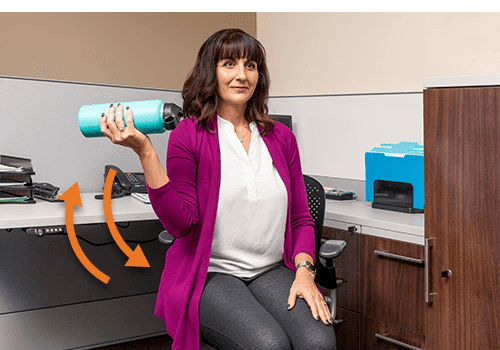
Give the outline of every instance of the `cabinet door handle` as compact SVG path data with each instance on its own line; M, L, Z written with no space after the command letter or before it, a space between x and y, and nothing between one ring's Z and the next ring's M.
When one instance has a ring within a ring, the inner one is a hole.
M430 270L429 272L430 258L430 248L433 247L435 238L427 238L429 239L425 239L425 268L424 266L425 284L424 288L425 290L425 303L429 303L433 302L434 297L437 293L431 293L430 290L430 283L429 279Z
M407 349L414 350L426 350L424 349L415 347L410 345L396 340L388 337L386 336L390 334L388 334L380 335L382 334L375 333L376 338L398 345Z
M423 264L424 262L423 260L409 257L405 256L399 255L394 254L383 251L376 250L375 249L374 254L381 256L392 258L405 261L414 263L419 264Z

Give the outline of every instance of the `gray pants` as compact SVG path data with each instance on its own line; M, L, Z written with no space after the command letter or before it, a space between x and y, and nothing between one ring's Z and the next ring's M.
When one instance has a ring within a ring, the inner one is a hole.
M220 350L332 350L336 350L336 340L333 328L313 318L309 307L305 300L298 298L296 304L292 310L287 310L288 297L295 275L293 271L283 265L271 269L251 279L241 279L227 274L217 273L208 273L206 282L199 306L200 326L202 336L206 342Z

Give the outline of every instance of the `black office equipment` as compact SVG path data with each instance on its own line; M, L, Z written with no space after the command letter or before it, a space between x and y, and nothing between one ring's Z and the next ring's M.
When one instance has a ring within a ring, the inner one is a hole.
M53 185L49 183L35 183L37 182L33 183L34 188L33 189L33 194L35 198L37 198L45 200L51 202L62 202L62 200L58 198L58 192L60 188Z
M31 176L35 174L31 160L24 158L2 155L0 155L0 204L31 204L36 202L33 197L33 185Z
M334 323L341 323L336 320L337 290L343 282L337 279L336 274L336 267L332 260L338 257L346 247L346 242L342 240L336 240L330 239L321 244L322 240L322 235L326 205L326 197L324 188L320 182L309 176L303 174L308 199L309 209L315 225L316 253L316 267L317 273L315 279L316 283L324 288L328 289L329 295L325 297L325 301L328 303L332 317Z
M409 213L423 213L425 209L414 208L414 186L410 183L379 180L374 180L374 197L372 205L373 208L384 209Z
M128 195L132 193L147 193L147 189L146 184L144 173L136 172L124 172L116 166L112 165L106 165L104 173L104 181L105 183L109 170L112 169L116 171L115 179L114 177L111 193L111 198L119 198ZM95 198L98 199L103 199L103 195L96 195Z
M327 199L340 200L350 200L354 199L355 192L337 190L333 188L325 188L325 192L326 196Z
M274 120L280 122L288 127L293 131L292 120L292 116L290 115L278 115L274 114L272 115L268 115Z

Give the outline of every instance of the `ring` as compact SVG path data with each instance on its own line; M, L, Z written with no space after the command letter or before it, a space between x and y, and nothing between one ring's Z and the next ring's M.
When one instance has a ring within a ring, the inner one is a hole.
M118 129L121 131L125 130L124 129L124 126L120 125L119 127L118 125Z

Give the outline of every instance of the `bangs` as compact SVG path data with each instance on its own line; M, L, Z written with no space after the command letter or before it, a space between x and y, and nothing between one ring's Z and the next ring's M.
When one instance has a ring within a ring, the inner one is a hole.
M257 41L250 37L242 35L232 35L225 38L221 38L221 43L217 47L215 55L217 62L229 58L235 60L243 58L256 62L259 66L264 60L264 48Z

